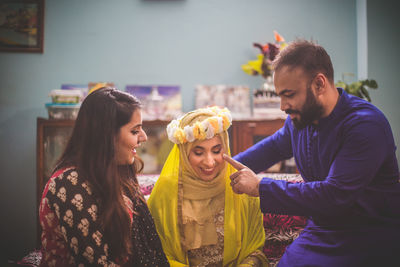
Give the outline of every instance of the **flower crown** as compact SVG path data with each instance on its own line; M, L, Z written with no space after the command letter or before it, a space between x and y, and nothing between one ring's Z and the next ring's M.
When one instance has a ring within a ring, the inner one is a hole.
M212 107L204 108L204 110L210 111L215 114L215 115L208 118L200 122L196 122L191 126L186 125L183 129L179 126L182 118L177 119L170 122L167 127L167 133L169 140L176 144L183 144L188 142L192 142L197 139L198 140L210 139L217 134L227 130L232 123L232 119L230 111L226 108Z

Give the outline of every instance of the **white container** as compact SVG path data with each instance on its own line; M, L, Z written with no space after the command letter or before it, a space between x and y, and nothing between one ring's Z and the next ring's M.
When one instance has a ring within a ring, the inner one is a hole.
M66 104L50 103L46 103L45 105L47 109L48 113L50 119L68 119L75 120L79 112L80 104Z
M58 89L53 89L49 94L49 95L52 99L53 104L54 103L71 103L75 104L80 103L83 97L83 93L81 90L77 89L70 90Z

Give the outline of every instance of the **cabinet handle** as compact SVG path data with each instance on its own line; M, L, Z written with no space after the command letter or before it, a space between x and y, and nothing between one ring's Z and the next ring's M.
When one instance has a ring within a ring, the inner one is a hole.
M255 123L248 123L248 127L250 128L254 128L258 125Z

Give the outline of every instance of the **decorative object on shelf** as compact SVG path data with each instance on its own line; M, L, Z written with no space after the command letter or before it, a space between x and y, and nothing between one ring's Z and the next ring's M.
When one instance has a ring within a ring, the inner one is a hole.
M171 85L127 85L125 91L139 98L143 105L142 110L142 115L144 120L170 120L179 117L182 113L182 104L180 88L179 86Z
M253 47L259 48L260 52L261 53L257 55L257 59L250 61L246 64L242 65L242 70L246 73L250 75L261 75L265 79L272 76L272 62L275 58L278 53L287 46L284 38L278 33L274 31L275 42L273 43L268 42L267 44L263 45L259 43L253 43Z
M83 94L81 90L73 89L69 90L63 89L55 89L50 92L49 96L52 98L52 102L55 103L62 104L60 103L67 104L75 104L80 103L83 97Z
M88 94L92 93L94 91L103 87L115 87L114 83L112 82L89 82L88 85Z
M195 98L195 105L196 109L201 108L213 106L227 107L231 112L233 118L236 119L245 118L249 118L251 114L250 101L250 91L249 87L237 85L238 86L224 85L197 85L195 91L196 89Z
M272 79L273 70L272 67L272 62L278 53L288 45L285 40L281 35L274 31L275 42L263 45L259 43L255 43L252 45L260 50L260 54L257 55L257 60L250 61L246 64L242 65L242 70L247 74L255 76L259 75L264 78L263 86L253 92L253 116L273 119L276 118L286 118L286 114L280 110L280 98L276 95L274 85Z
M367 89L367 88L371 89L375 89L379 88L377 82L373 79L363 79L365 80L360 80L349 84L343 81L338 81L335 85L336 87L340 87L344 89L347 93L351 94L371 102L370 94L369 93Z
M264 84L262 89L258 89L254 91L253 96L253 116L257 118L274 119L280 118L285 119L288 115L280 109L280 97L276 94L274 86L272 79L272 76L268 76L265 80Z
M32 52L43 53L44 17L44 0L14 0L12 1L2 1L0 11L0 51L15 52Z
M87 95L89 90L88 89L88 84L72 84L66 83L61 85L61 89L68 90L80 90L82 93L84 99Z
M76 104L70 103L46 103L45 106L48 112L48 115L50 119L68 119L72 120L76 119L79 111L80 105L80 103Z
M52 100L52 103L46 103L45 106L47 110L50 119L76 119L77 115L79 111L80 105L83 99L83 92L78 89L53 89L49 94Z

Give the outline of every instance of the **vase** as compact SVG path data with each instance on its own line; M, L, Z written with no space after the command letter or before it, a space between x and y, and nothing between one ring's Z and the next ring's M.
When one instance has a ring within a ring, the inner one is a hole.
M265 78L263 85L262 83L262 88L256 91L253 96L253 117L259 117L269 119L275 119L282 118L282 119L286 118L286 114L280 110L280 97L276 94L275 89L273 82L272 75Z
M265 79L265 80L263 84L263 90L266 97L272 97L277 96L276 92L275 91L274 82L273 84L272 74Z

